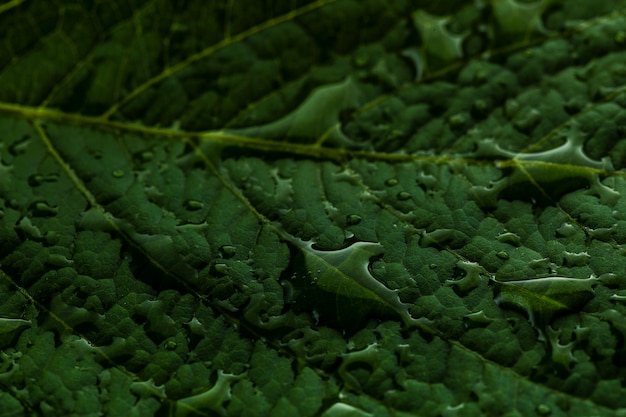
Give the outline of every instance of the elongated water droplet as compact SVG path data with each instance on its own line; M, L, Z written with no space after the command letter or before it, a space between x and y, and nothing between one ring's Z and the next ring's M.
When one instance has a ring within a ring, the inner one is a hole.
M191 200L187 200L184 202L184 206L187 210L191 211L195 211L200 210L204 207L204 203L200 201L196 200L193 200L189 199Z
M509 259L509 254L505 251L500 251L496 253L496 256L501 259L505 260Z
M537 414L539 414L541 416L546 416L550 415L552 411L550 407L548 405L544 404L538 404L536 408Z
M499 306L512 308L525 312L530 322L541 334L544 326L549 324L557 315L579 311L594 295L593 286L597 280L593 275L589 278L583 279L560 277L550 277L501 282L502 281L494 281L497 294L495 301Z
M411 198L411 194L405 191L401 191L403 192L399 192L397 195L398 200L399 200L403 201L408 200Z
M395 178L390 178L385 181L385 185L391 187L396 185L400 182Z
M346 217L346 221L348 225L355 225L361 222L362 219L361 216L356 215L352 214L353 215L349 215Z
M38 186L46 182L53 182L57 181L59 175L55 173L51 173L53 174L46 174L48 175L40 174L35 174L31 175L28 179L29 185L34 186Z
M48 217L56 215L59 209L50 205L44 201L39 201L31 204L29 208L32 214L37 217Z
M231 245L225 245L220 248L220 252L221 252L223 258L229 258L233 257L236 253L236 247Z
M112 171L112 175L116 178L122 178L124 175L124 171L120 169L119 169Z

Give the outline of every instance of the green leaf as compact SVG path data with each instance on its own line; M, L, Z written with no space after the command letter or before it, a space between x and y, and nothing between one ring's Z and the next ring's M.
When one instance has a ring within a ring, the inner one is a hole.
M626 416L626 281L626 65L626 1L493 0L489 2L376 0L300 0L287 2L127 0L100 2L17 0L0 2L0 385L0 416L415 416Z

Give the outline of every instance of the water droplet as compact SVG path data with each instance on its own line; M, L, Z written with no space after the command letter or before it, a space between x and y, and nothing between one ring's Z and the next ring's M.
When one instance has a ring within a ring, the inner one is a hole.
M145 150L147 151L143 151L138 154L138 158L141 162L145 163L151 161L154 157L154 153L151 151Z
M505 260L508 259L509 259L509 254L505 251L500 251L495 255L498 257Z
M58 207L54 207L50 205L44 201L39 201L31 204L29 208L33 215L37 217L48 217L56 215L58 211Z
M124 171L120 169L119 169L112 171L112 175L116 178L122 178L124 175Z
M220 249L223 258L229 258L233 257L236 253L236 247L231 245L223 245Z
M9 146L9 153L14 156L17 156L23 154L27 150L30 140L30 134L29 136L28 134L23 136L18 140Z
M620 195L599 181L599 172L614 170L610 158L606 157L601 160L595 160L586 155L584 148L584 144L589 135L577 124L572 122L568 131L562 133L566 136L566 141L560 146L542 152L524 152L520 153L504 149L491 139L480 141L473 157L492 159L497 156L506 160L498 166L512 169L512 174L497 181L492 182L491 186L473 186L471 190L479 203L490 206L497 204L500 193L507 189L511 194L512 198L529 200L536 199L552 201L564 194L580 187L581 183L587 183L591 186L589 192L599 195L605 204L613 205ZM531 187L525 186L531 181L535 186Z
M187 210L194 211L200 210L204 207L204 203L200 201L196 200L193 200L189 199L191 200L187 200L184 202L184 206Z
M372 259L381 256L383 252L382 244L371 242L357 242L338 250L318 250L312 241L303 241L284 232L284 237L300 249L304 257L304 266L310 273L309 279L313 282L318 289L356 302L349 304L368 311L356 312L346 305L342 305L340 311L352 315L348 318L337 317L333 318L339 321L348 319L352 324L357 316L365 316L369 313L379 313L385 316L394 311L410 326L416 325L431 331L430 327L426 328L424 324L425 319L414 319L409 313L409 305L401 301L396 290L389 288L373 275L371 268Z
M461 127L466 123L467 119L465 115L461 113L457 114L456 114L449 117L448 122L452 128L456 128Z
M354 62L357 67L364 67L369 62L369 58L367 55L363 53L358 53L354 58Z
M350 215L346 216L346 221L348 225L355 225L361 222L362 219L361 216L352 214L353 215Z
M434 269L438 268L438 265L433 263L432 262L429 266L430 269Z
M564 237L570 237L574 235L579 229L578 229L572 224L568 222L565 222L555 231L560 235Z
M508 281L494 281L497 293L495 300L500 307L508 307L522 311L526 313L531 324L539 331L541 336L542 328L549 323L557 315L579 311L594 295L593 286L597 280L594 276L584 279L557 277L533 278L524 280Z
M385 185L388 186L393 187L391 186L396 186L399 182L396 178L390 178L385 181Z
M483 282L487 282L487 278L483 278L480 274L484 271L478 264L474 262L462 261L458 261L456 266L466 272L463 278L456 280L447 280L446 283L448 285L453 285L457 287L460 291L464 292L468 292L477 287Z
M536 411L537 413L542 416L546 416L550 415L552 411L550 407L548 405L544 404L539 404L538 406L537 404Z
M503 243L507 243L517 247L521 246L521 238L517 234L509 232L499 234L496 238L499 242Z
M622 295L614 294L610 296L610 299L614 301L622 302L626 302L626 295Z
M491 323L494 319L489 317L485 314L483 310L480 310L480 311L464 315L465 318L469 321L475 324L483 325L487 325Z
M220 263L216 264L215 265L215 270L218 274L225 275L228 273L229 269L229 268L226 264Z
M403 201L411 199L411 194L405 191L402 191L397 194L397 199Z
M582 266L587 265L591 257L587 252L576 253L565 251L563 255L565 264L569 266Z
M574 341L566 344L561 344L559 338L562 330L554 330L551 326L547 325L546 328L546 335L550 343L551 349L551 355L553 362L557 363L568 369L570 368L571 364L577 361L573 355L572 351L574 346Z
M176 349L177 345L177 343L176 342L172 340L168 340L165 345L165 349L169 350L173 350Z
M452 229L437 229L430 232L424 232L421 237L419 241L420 246L425 248L427 247L443 245L452 241L453 241L458 232Z
M487 101L483 99L476 99L472 105L472 107L471 112L473 116L480 118L486 116L489 110L489 106Z
M41 174L34 174L30 176L29 175L28 181L30 186L38 186L44 183L45 182L56 182L59 176L57 173L52 173L54 174L49 174L45 175Z

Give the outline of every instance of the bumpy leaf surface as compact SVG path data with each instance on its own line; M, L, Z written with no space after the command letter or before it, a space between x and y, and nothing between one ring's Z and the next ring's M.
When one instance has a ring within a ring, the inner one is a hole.
M13 0L0 2L0 416L508 416L626 416L626 0L353 1L151 0L72 1Z

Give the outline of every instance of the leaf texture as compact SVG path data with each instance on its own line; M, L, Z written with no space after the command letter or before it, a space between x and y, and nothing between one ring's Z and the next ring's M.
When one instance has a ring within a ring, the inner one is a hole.
M16 0L0 2L0 399L0 416L491 416L626 416L626 256L626 128L626 5L625 1L495 0L480 2L301 0L288 2L124 0L101 2Z

